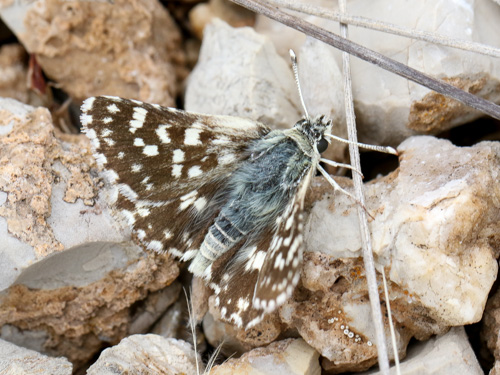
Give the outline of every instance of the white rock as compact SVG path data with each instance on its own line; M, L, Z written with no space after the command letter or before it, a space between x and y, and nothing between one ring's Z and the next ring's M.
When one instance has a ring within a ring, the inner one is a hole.
M278 128L289 128L302 117L302 111L292 72L284 59L277 54L273 45L267 38L254 32L251 28L234 29L216 18L212 23L206 26L198 63L189 78L186 90L185 103L186 110L202 113L232 115L253 119Z
M20 347L6 341L0 339L0 374L11 375L27 375L31 374L46 375L71 375L73 372L73 365L66 359L61 357L59 358L55 358L46 356L34 351Z
M289 339L275 342L264 348L255 349L245 354L241 357L237 359L230 359L223 364L213 368L210 374L215 375L231 375L229 374L241 375L319 375L321 371L318 360L319 354L302 339Z
M431 92L425 88L356 58L351 58L354 97L360 140L367 143L396 145L409 136L421 132L434 134L467 122L480 116L478 112L468 107L464 107ZM434 77L447 80L454 85L496 102L500 102L500 93L498 89L500 78L500 61L495 58L439 46L356 27L349 27L349 38L353 41L424 72ZM452 0L441 1L438 7L432 0L410 4L388 0L376 3L368 0L355 0L348 3L348 11L350 15L362 16L403 26L496 46L500 32L500 7L489 0L468 0L458 3ZM259 15L255 30L271 37L276 45L299 48L305 39L297 35L296 31ZM343 90L342 82L332 82L326 78L316 86L315 97L332 90ZM338 34L338 25L330 21L314 19L314 23ZM340 64L342 54L331 47L337 62L332 60L329 53L323 53L323 60L331 59L331 64ZM312 74L322 75L323 66L311 66ZM330 3L322 5L332 10L336 10L335 6ZM284 56L286 51L281 48L280 53ZM312 22L313 18L309 17L308 21Z
M441 336L437 336L425 342L416 343L409 348L407 356L401 363L401 374L406 375L415 375L424 374L428 375L449 374L483 375L484 373L480 366L463 327L454 327L446 334ZM361 373L365 375L378 375L382 372L373 370ZM391 374L397 374L396 370L393 365L390 371Z
M107 349L102 352L99 358L87 371L87 375L110 375L120 373L126 373L132 375L161 373L166 375L187 374L197 374L196 360L198 360L202 372L203 366L200 356L195 353L190 344L183 341L170 338L167 339L157 335L151 334L147 335L136 335L130 336L124 339L117 345Z
M366 186L367 208L376 218L370 225L374 252L381 265L389 266L389 279L403 287L428 309L431 317L449 325L461 325L475 323L481 319L488 294L497 274L497 262L489 238L491 230L498 225L500 211L498 205L500 194L498 187L500 144L493 142L484 142L472 147L455 147L450 142L429 137L413 137L403 143L398 149L401 154L400 167L396 173ZM334 198L327 196L315 203L306 232L308 250L317 249L324 253L341 258L351 258L360 256L358 225L352 202L338 193ZM333 231L330 223L336 223Z

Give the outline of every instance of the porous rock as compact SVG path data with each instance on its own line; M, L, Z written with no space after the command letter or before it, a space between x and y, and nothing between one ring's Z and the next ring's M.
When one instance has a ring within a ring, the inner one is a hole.
M180 32L171 17L158 1L142 0L119 0L112 2L70 2L54 0L39 0L25 3L14 2L4 7L1 11L3 19L30 53L35 54L44 72L76 100L81 100L89 96L105 94L119 96L172 106L179 89L179 81L185 77L184 55L180 45Z
M67 359L61 357L57 358L49 357L41 354L35 351L20 347L6 341L0 339L0 374L11 375L23 375L27 374L50 375L71 375L73 366Z
M481 116L480 112L371 64L353 57L351 63L354 101L360 140L369 144L397 145L409 136L417 134L437 134L443 131L468 122ZM360 27L349 28L349 38L355 42L434 77L440 79L471 93L495 102L500 103L500 62L497 58L378 32ZM433 2L406 3L387 0L377 3L367 0L355 0L348 3L347 13L411 28L490 45L498 45L496 37L500 32L500 23L496 22L500 15L500 8L490 0L469 0L461 2L459 6L452 0L442 1L438 6ZM301 47L306 39L303 34L262 16L257 16L255 31L269 36L277 46L283 46L278 50L283 57L287 53L286 49L292 47L299 51L299 57L311 49ZM315 87L317 95L334 90L343 91L342 81L334 82L326 79ZM341 66L341 52L331 47L321 48L322 59ZM314 17L298 15L303 18L338 34L338 23ZM332 11L339 11L336 4L316 0L313 4L320 5ZM318 65L311 65L311 75L318 74ZM310 1L302 2L311 6Z
M319 354L302 339L286 339L288 340L278 341L271 344L266 347L254 349L237 359L229 359L221 365L214 367L210 373L212 375L228 375L230 374L241 375L318 375L322 372L318 362Z
M101 187L87 137L81 135L77 136L61 135L54 129L48 109L31 107L10 99L0 99L0 239L0 259L2 271L0 279L0 337L19 345L52 355L64 355L76 365L87 360L106 343L116 343L131 330L137 332L144 328L148 320L152 323L174 298L166 298L169 294L179 295L179 285L173 285L174 291L160 291L175 280L178 274L177 264L166 255L146 253L131 241L130 230L115 219L107 203L114 194L113 187Z
M500 211L499 207L500 143L484 142L472 147L455 147L448 141L427 137L412 137L400 146L400 167L391 174L365 185L367 211L375 218L369 223L377 270L384 267L388 282L392 313L396 328L397 350L404 357L407 344L412 336L423 341L435 334L444 334L450 327L474 323L481 319L489 291L497 275ZM348 196L332 193L332 188L324 181L318 178L313 184L308 200L309 218L305 228L306 249L301 281L292 298L280 308L272 339L287 332L295 331L323 356L323 368L336 372L349 371L361 371L376 363L376 345L361 254L361 245L356 212L357 206ZM261 335L261 342L256 344L253 331L236 330L206 331L208 340L230 334L241 345L265 345L266 337ZM350 180L336 179L343 186L349 190ZM211 301L209 311L216 311ZM383 317L387 312L382 305ZM386 338L390 333L386 327Z
M27 68L25 64L26 54L22 46L18 44L8 44L0 47L0 97L10 97L25 103L27 103L29 98L27 83Z
M203 371L203 365L199 356L193 349L190 344L180 340L169 339L153 334L137 335L130 336L124 339L117 345L107 349L102 352L99 358L87 371L87 375L110 375L119 373L124 374L136 375L143 374L163 374L167 375L188 374L198 374L197 369L196 360L198 361L201 371Z

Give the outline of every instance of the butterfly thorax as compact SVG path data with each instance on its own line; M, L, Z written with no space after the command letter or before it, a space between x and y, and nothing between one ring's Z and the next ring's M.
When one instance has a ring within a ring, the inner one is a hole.
M319 159L319 155L317 145L322 140L325 133L331 129L331 120L329 120L324 116L319 116L312 120L304 119L297 122L289 132L295 131L295 134L291 133L299 144L303 152L315 159Z
M248 157L242 164L231 176L225 189L221 190L221 200L225 202L214 223L210 228L195 259L191 263L190 269L195 275L210 277L210 265L223 254L244 239L248 245L253 245L265 231L276 227L276 221L296 192L297 187L306 174L310 171L315 162L313 146L302 132L295 127L284 131L278 130L272 131L261 139L256 140L249 146L247 151Z

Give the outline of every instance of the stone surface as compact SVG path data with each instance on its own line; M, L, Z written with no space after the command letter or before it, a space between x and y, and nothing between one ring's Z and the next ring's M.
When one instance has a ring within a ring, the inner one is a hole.
M195 6L189 13L189 19L193 32L199 39L203 39L203 33L204 27L208 24L215 18L223 20L233 27L253 26L255 19L255 15L254 13L227 0L211 0L207 3L201 3Z
M9 375L27 375L31 374L44 375L71 375L73 366L69 361L64 358L52 358L41 354L31 350L20 347L0 339L0 374Z
M77 365L87 360L106 343L114 344L131 331L138 332L152 324L174 299L168 295L179 293L179 285L172 286L173 290L161 290L174 281L178 274L177 264L166 255L146 253L131 241L130 231L114 218L107 202L114 193L112 188L101 186L86 136L61 135L54 129L48 109L30 107L12 99L0 99L0 239L0 268L0 337L19 345L52 355L63 355Z
M420 133L436 134L479 117L480 113L472 109L356 58L351 60L354 102L360 140L367 143L395 146L411 135ZM472 93L500 103L500 61L495 58L390 35L358 27L349 27L349 38L353 41ZM355 0L350 2L347 9L349 14L388 22L407 27L446 35L456 38L497 46L500 24L496 21L500 16L500 8L490 0L467 0L458 4L452 0L441 1L438 7L432 0L409 4L387 0L375 3L368 0ZM280 55L285 56L288 48L295 48L299 53L299 60L309 48L301 49L306 38L298 32L259 15L255 27L257 31L269 36L279 48ZM315 86L314 97L321 97L325 91L343 90L342 81L331 81L326 79ZM338 34L338 24L317 18L306 17L307 20ZM340 66L341 53L332 47L330 52L321 52L323 57L317 61L327 60ZM330 10L336 10L336 5L315 0L312 4L322 5ZM311 75L317 74L319 66L313 65ZM310 0L303 3L311 4Z
M27 84L27 68L25 64L26 54L22 46L17 44L8 44L0 47L0 97L10 97L25 103L28 103L29 95Z
M193 350L190 344L180 340L171 339L167 339L157 335L149 334L147 335L136 335L130 336L124 339L117 345L107 349L102 352L99 358L87 371L87 375L97 375L128 374L132 375L157 374L173 375L182 374L197 374L196 357L200 366L201 371L203 371L203 365L199 356Z
M288 55L283 58L277 54L276 50L268 37L257 34L250 28L232 28L216 18L206 28L198 62L187 82L185 101L185 109L200 113L230 115L247 118L261 122L273 128L288 129L304 116ZM326 94L320 104L312 106L309 112L311 117L322 115L331 116L334 121L333 132L341 137L346 134L342 111L338 110L338 105L331 108L328 106L338 101L338 91L331 94ZM341 162L345 160L345 145L335 141L323 156ZM325 70L325 75L336 80L339 76L338 68L334 66ZM306 85L308 104L313 102L317 91L310 89L313 85ZM316 82L321 79L315 70L306 74L306 78ZM310 67L315 63L316 55L312 55L303 62ZM302 61L299 59L299 65L302 74Z
M180 46L180 33L172 19L158 1L142 0L117 0L112 4L108 2L61 2L57 0L40 0L32 2L14 2L1 10L2 17L30 53L34 53L46 74L57 83L76 100L81 100L89 96L102 94L115 95L172 106L179 89L178 83L185 77L184 55Z
M228 375L232 374L239 375L317 375L321 375L321 370L318 359L320 355L302 339L289 339L275 342L266 347L255 349L245 354L241 357L237 359L229 359L221 365L214 367L210 373L212 375Z
M454 327L446 334L441 336L437 336L425 342L414 343L409 349L407 356L400 364L401 374L406 375L415 375L424 374L428 375L449 374L483 375L484 373L479 364L471 347L467 336L463 327ZM381 371L374 370L363 373L369 375L381 374ZM396 369L392 367L390 373L397 374Z
M449 327L475 323L481 319L488 294L497 276L497 258L499 253L500 191L498 180L500 173L500 143L484 142L472 147L455 147L450 142L429 137L412 137L400 146L400 168L391 174L365 185L366 208L375 219L370 224L374 254L378 271L383 265L388 278L392 312L396 327L397 348L402 358L411 337L424 340L435 334L443 334ZM279 317L270 316L266 322L268 330L236 330L220 323L210 325L205 331L210 343L225 338L237 349L263 345L288 332L296 332L323 356L323 368L336 372L364 370L376 363L376 345L366 287L355 203L345 195L332 193L332 188L318 177L308 198L310 213L305 229L306 250L301 281L293 297L279 309ZM210 313L204 320L217 318L217 311L210 301ZM336 179L343 186L349 189L350 180Z
M493 295L489 299L486 306L482 323L480 337L481 335L481 341L491 353L495 361L495 365L490 374L495 375L500 374L500 290L497 289Z
M277 54L273 45L268 39L247 28L234 29L216 18L206 29L198 63L188 79L185 100L185 109L200 113L230 115L248 118L279 128L289 128L303 115L291 69L287 67L287 62Z

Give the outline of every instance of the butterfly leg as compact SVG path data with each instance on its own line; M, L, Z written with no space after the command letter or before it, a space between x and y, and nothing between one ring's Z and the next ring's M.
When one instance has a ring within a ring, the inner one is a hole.
M348 196L352 199L364 209L367 214L370 218L374 219L374 217L369 213L367 209L358 199L348 192L342 188L338 184L325 170L321 165L317 164L317 168L320 172L326 179L334 189Z
M349 164L341 163L339 163L328 159L322 158L321 157L320 161L331 166L341 168L346 168L351 170L357 173L363 178L364 178L363 173Z

